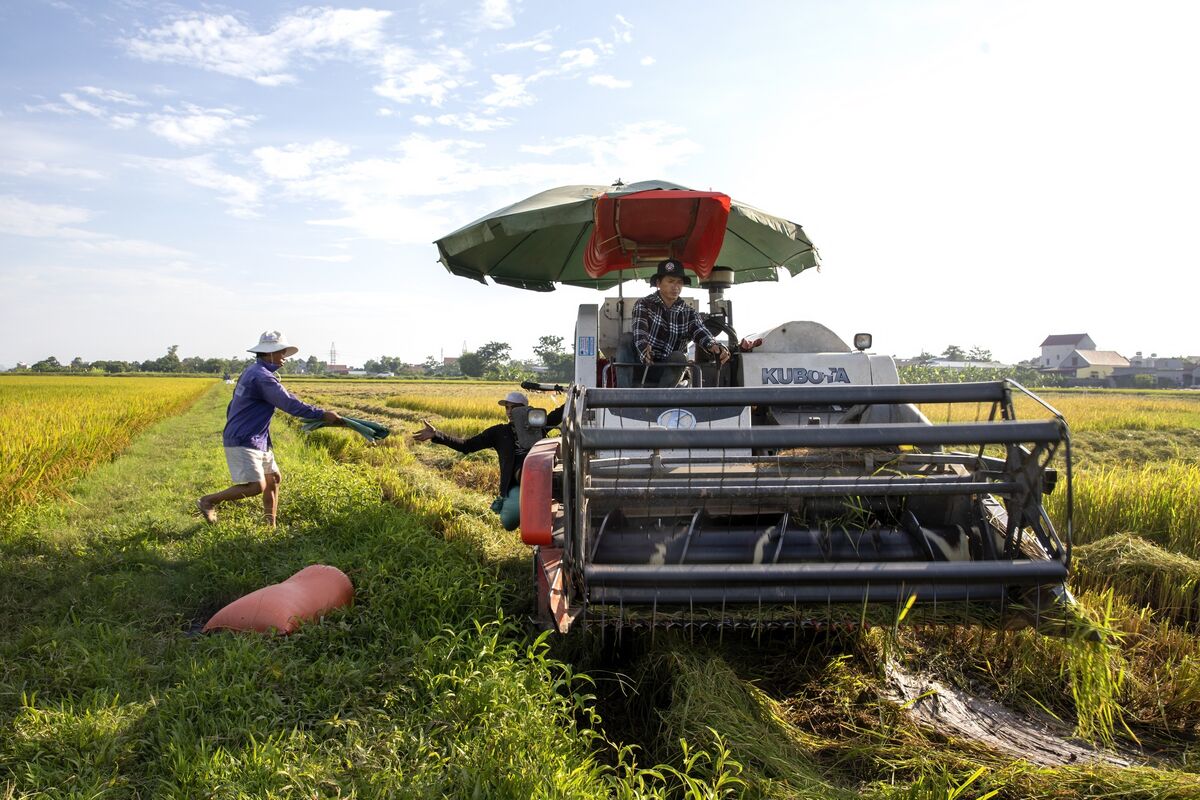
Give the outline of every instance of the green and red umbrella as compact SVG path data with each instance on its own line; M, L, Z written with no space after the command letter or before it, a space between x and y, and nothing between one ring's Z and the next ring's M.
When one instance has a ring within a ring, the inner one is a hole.
M676 256L704 280L714 268L731 270L734 283L777 279L780 268L793 275L819 264L819 255L799 224L772 215L718 193L698 192L665 181L649 181L608 187L575 185L550 189L504 207L437 240L440 262L453 274L487 283L487 277L499 284L538 291L551 291L559 284L605 289L625 280L650 277L657 259Z

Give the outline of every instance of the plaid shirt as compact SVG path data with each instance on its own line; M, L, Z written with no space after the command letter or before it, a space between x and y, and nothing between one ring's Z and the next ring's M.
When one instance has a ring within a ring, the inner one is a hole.
M634 343L638 358L642 360L647 344L651 347L653 361L663 361L673 352L680 349L691 339L706 350L717 342L704 326L700 315L680 298L669 308L663 303L660 294L656 292L637 301L633 310L633 325Z

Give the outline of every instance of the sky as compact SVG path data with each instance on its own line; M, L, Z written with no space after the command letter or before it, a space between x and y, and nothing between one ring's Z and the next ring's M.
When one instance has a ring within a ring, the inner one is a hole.
M56 358L145 360L178 345L180 356L239 356L267 329L280 329L306 355L356 365L384 354L418 362L502 340L522 359L545 334L571 339L579 304L601 302L600 292L568 287L540 294L451 276L438 262L434 240L491 211L553 186L657 179L719 192L801 224L821 253L821 270L729 290L739 333L761 332L791 320L816 320L848 340L859 330L874 334L874 352L905 356L979 346L1010 363L1035 356L1045 335L1087 332L1101 349L1174 355L1200 354L1196 234L1200 210L1199 3L1189 2L706 2L571 3L527 0L322 5L264 2L246 5L13 0L0 5L0 366ZM648 294L647 284L629 282L626 296Z

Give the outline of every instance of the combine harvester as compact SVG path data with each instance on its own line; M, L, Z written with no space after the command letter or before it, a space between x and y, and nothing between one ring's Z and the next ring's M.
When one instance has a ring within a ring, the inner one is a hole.
M851 346L818 322L787 321L761 335L761 344L741 353L726 289L751 280L774 280L780 267L795 274L818 261L800 226L737 203L725 195L653 182L615 187L563 187L527 199L438 240L442 263L454 274L535 290L551 290L558 283L606 288L651 273L662 258L679 258L709 292L708 326L735 354L726 366L697 351L674 388L644 388L645 367L612 360L631 329L632 300L619 296L580 306L574 335L575 363L560 438L541 438L544 412L532 410L519 433L530 446L521 482L521 536L533 549L539 621L563 634L584 626L745 626L757 629L803 625L892 624L903 619L1049 628L1073 601L1065 585L1070 561L1070 444L1063 416L1013 381L901 385L893 358L869 353L871 336L859 333ZM1063 448L1068 511L1064 543L1043 508L1042 496L1055 489L1059 472L1049 466ZM934 425L917 406L971 404L973 411ZM1013 410L1016 395L1025 395L1046 411L1046 420L1018 421Z

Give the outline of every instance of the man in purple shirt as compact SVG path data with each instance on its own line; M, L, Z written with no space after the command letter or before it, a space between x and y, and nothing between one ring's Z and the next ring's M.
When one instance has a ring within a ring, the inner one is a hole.
M197 502L200 513L208 523L216 522L216 506L223 502L240 499L262 494L265 523L275 526L281 475L273 454L269 427L275 408L305 419L323 418L328 424L341 424L341 417L335 412L327 411L300 401L283 387L276 373L286 358L298 352L298 347L290 346L280 331L267 331L261 335L259 343L247 351L256 353L257 358L239 377L227 410L227 420L223 435L223 442L233 485L223 491L203 496Z

